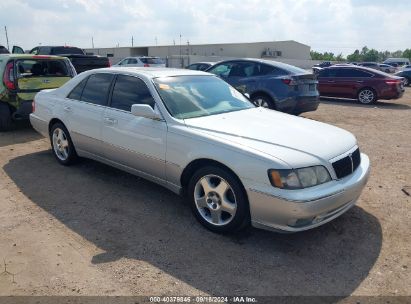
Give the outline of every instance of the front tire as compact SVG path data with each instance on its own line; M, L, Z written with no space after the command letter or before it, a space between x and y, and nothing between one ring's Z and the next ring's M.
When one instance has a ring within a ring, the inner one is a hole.
M8 131L12 129L13 123L11 115L11 110L8 104L5 103L0 101L0 131Z
M77 159L78 157L73 144L71 138L67 129L62 123L55 123L51 128L50 132L50 136L51 146L53 153L59 163L66 166L73 164Z
M230 233L237 232L244 229L250 225L250 214L247 196L241 183L235 175L228 170L215 166L206 166L196 171L189 182L187 194L193 212L198 221L209 230L219 233Z
M370 104L374 103L377 99L377 95L375 91L373 89L369 88L363 88L358 92L357 99L361 104Z

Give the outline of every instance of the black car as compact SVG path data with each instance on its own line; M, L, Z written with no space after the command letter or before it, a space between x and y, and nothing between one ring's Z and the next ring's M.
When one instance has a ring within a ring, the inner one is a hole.
M403 82L404 86L410 86L411 80L411 69L405 69L403 70L398 72L394 74L396 76L403 77Z
M1 45L0 46L0 54L9 54L9 52L7 48Z
M297 67L279 62L259 59L240 59L236 60L229 60L220 62L205 71L215 74L230 84L241 92L249 94L251 100L257 105L293 114L299 114L304 112L313 111L317 109L319 102L319 93L317 89L317 80L315 75Z
M66 46L39 46L30 50L29 54L38 55L53 55L67 57L71 62L76 70L77 74L92 69L109 67L110 65L109 59L106 57L94 55L86 55L82 49L76 47ZM23 54L24 50L20 47L14 45L12 53Z

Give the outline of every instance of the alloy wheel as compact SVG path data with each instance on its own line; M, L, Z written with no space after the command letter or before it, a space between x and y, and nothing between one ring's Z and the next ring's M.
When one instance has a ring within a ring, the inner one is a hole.
M206 175L198 180L194 189L194 200L198 211L203 219L213 225L220 226L226 225L232 221L237 211L237 201L233 190L227 181L221 177L216 175Z
M359 101L364 104L368 104L373 102L374 100L374 93L373 91L368 89L363 89L359 94Z
M53 132L52 137L53 149L56 155L60 160L65 161L68 159L69 155L69 144L67 136L64 131L60 128L56 128Z
M267 108L269 108L268 102L262 98L258 98L254 100L254 102L257 106Z

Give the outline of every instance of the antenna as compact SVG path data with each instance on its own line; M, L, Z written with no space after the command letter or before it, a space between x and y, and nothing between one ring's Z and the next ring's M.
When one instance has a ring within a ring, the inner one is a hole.
M7 28L5 25L4 29L5 27L5 32L7 44L7 48L9 51L10 47L9 49L9 44L8 35Z

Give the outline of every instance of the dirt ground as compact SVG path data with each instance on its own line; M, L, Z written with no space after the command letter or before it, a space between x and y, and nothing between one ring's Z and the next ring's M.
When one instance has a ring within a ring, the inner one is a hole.
M154 184L94 161L84 160L72 167L61 167L52 156L48 141L30 129L23 128L0 135L0 295L255 295L411 295L411 198L405 192L411 193L411 88L402 99L363 106L348 101L324 100L317 111L303 116L345 128L357 136L361 150L369 155L372 163L372 175L356 206L336 220L312 231L288 235L253 229L240 236L220 236L207 231L198 224L181 198Z

